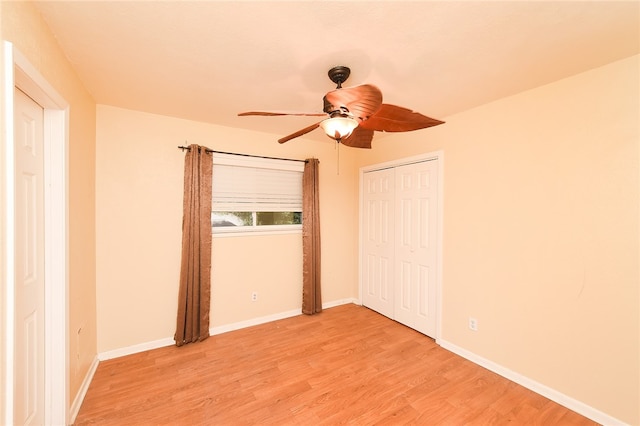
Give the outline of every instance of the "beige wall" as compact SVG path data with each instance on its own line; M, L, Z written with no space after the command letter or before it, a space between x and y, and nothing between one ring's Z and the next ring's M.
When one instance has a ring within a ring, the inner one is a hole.
M358 158L360 166L440 149L444 150L444 206L443 339L556 390L630 424L640 424L640 394L639 193L639 60L636 56L447 118L447 123L436 128L378 139L373 150ZM479 331L471 332L466 325L470 315L478 319Z
M10 41L36 68L70 105L68 158L69 252L69 383L71 401L75 397L96 353L95 263L95 102L79 81L70 65L38 13L30 2L1 2L0 6L2 40Z
M323 302L329 302L354 297L357 279L356 245L357 217L354 153L343 148L340 154L340 175L336 167L337 153L332 140L314 141L298 139L282 145L275 142L278 136L241 130L99 105L97 127L97 270L98 352L104 352L174 337L180 262L184 154L176 146L195 143L221 151L300 159L316 156L320 161L320 185L322 252ZM239 237L213 237L211 328L300 309L301 305L301 234ZM251 291L259 292L259 301L250 302Z

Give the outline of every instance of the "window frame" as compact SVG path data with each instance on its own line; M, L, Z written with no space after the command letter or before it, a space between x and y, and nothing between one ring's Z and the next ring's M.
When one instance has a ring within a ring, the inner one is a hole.
M305 162L303 161L267 158L245 155L218 153L212 153L213 159L213 179L215 179L215 171L216 165L223 165L241 167L246 167L298 172L303 173ZM256 216L257 210L252 211L254 219L252 226L242 226L214 227L212 221L211 228L213 237L232 237L266 235L293 234L302 234L302 224L282 225L257 225ZM213 214L215 196L213 196L211 211Z

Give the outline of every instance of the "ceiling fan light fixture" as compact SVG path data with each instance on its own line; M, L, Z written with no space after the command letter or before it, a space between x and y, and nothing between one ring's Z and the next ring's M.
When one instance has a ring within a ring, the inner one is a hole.
M338 141L348 137L358 125L357 120L348 116L340 115L336 115L322 121L319 125L329 137Z

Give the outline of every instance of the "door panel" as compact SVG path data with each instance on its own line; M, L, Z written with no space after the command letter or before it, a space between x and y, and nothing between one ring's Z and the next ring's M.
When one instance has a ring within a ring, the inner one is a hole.
M16 301L14 418L16 424L44 424L44 212L44 205L43 109L20 90L15 89L15 112L16 198L16 245L15 249L16 273L15 293Z
M363 304L389 317L393 318L393 299L394 295L393 281L394 230L393 226L394 206L394 170L383 170L364 174L364 205L365 211L363 215L363 265L362 269L363 293Z
M396 239L395 254L396 265L399 265L396 281L402 284L396 288L396 294L402 303L396 303L394 313L396 320L430 336L435 336L436 328L435 278L436 264L436 247L435 240L437 197L437 161L426 161L418 163L396 167L396 188L395 195L398 221L396 224L399 234Z

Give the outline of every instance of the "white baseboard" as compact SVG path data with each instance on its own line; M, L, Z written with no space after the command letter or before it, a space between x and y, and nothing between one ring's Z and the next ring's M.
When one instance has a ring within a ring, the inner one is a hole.
M327 309L338 306L348 304L359 304L358 299L354 298L345 298L347 299L342 299L336 300L331 302L323 303L323 309Z
M437 342L440 346L475 363L547 398L584 416L600 424L610 426L623 426L627 424L582 402L568 396L558 391L540 383L469 351L445 340L440 339Z
M104 352L98 353L98 360L103 361L129 355L137 353L155 349L175 344L174 338L164 338L158 340L147 342L126 347Z
M229 324L214 327L210 328L210 335L216 335L278 320L293 317L301 314L301 307L293 310L278 313ZM150 350L173 345L175 344L173 337L143 343L100 353L96 356L99 361L103 361ZM341 299L325 303L323 303L323 309L327 309L337 306L352 303L357 299L349 298L347 299Z
M70 408L69 417L70 415L69 424L74 423L83 401L99 364L99 360L96 355L93 360L87 373L84 378L80 387L76 395Z
M210 328L210 335L215 335L237 330L274 321L299 315L301 315L301 309L296 309L294 310L288 311L255 318L230 324L223 325Z

